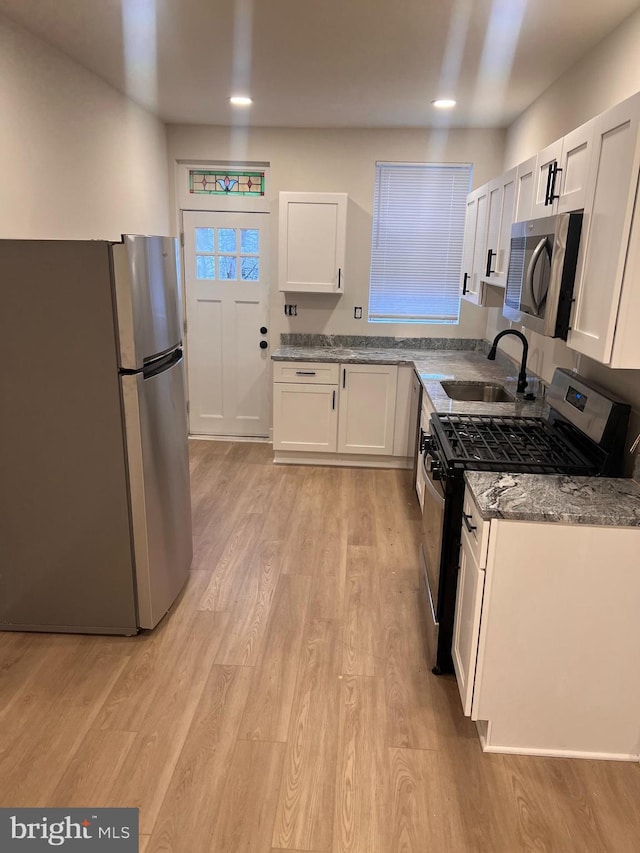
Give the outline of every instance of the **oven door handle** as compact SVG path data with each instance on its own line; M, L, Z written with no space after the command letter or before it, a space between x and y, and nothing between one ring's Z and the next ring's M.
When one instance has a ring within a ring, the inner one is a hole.
M426 454L424 454L422 458L422 469L426 487L429 491L433 499L436 500L444 508L445 498L435 487L426 467Z

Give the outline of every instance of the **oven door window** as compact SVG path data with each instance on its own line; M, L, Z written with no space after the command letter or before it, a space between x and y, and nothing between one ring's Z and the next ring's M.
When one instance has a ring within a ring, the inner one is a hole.
M444 491L439 480L434 480L430 470L431 454L425 453L422 460L424 481L423 528L422 541L426 565L427 577L434 610L437 619L440 566L442 550L445 503Z

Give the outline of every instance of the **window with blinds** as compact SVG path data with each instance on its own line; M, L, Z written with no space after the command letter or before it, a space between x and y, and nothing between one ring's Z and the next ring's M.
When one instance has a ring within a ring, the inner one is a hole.
M472 164L396 163L377 162L376 166L369 301L369 322L376 322L453 324L458 322L460 307L460 277L467 195L470 190Z

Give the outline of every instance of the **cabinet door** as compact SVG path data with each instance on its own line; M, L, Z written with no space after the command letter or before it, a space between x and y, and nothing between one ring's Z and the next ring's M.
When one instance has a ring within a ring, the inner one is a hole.
M594 123L593 146L574 296L574 312L567 342L570 347L600 362L608 364L611 358L638 176L638 134L640 114L640 96L636 95L596 118Z
M466 532L462 530L461 544L452 650L453 663L463 707L464 714L470 717L471 713L480 628L485 572L478 567L468 542Z
M554 171L561 158L562 150L562 140L558 140L538 153L536 163L534 195L531 218L535 219L553 215L558 210L553 190L554 186ZM557 189L557 177L555 183Z
M279 290L297 292L342 293L344 289L344 276L346 233L347 195L340 193L307 193L281 192L279 199Z
M395 408L398 366L351 364L342 366L339 408L338 435L338 452L350 453L392 455L393 451Z
M314 384L274 383L273 442L274 450L328 452L335 452L337 443L337 420L338 386Z
M473 256L470 276L467 280L465 299L475 304L480 304L482 297L482 287L481 278L486 269L487 245L488 190L488 184L476 191L475 231Z
M534 185L537 157L533 156L519 165L517 168L515 209L514 222L519 222L531 219L532 215L534 192Z
M589 169L593 145L593 139L595 120L591 120L568 134L563 139L562 155L559 165L559 177L556 181L555 192L560 196L557 200L557 212L561 213L584 209L586 204Z
M488 183L487 194L487 206L486 249L484 268L480 270L482 280L491 281L496 272L496 262L500 232L503 196L502 176Z
M470 291L472 284L473 263L475 246L477 215L477 199L478 193L475 191L467 196L464 239L462 255L461 270L461 288L463 297L467 299L467 292Z
M494 285L504 287L506 282L510 249L511 227L513 223L515 200L517 170L514 168L489 184L488 201L489 210L488 215L487 241L487 270L491 270L485 280ZM491 251L491 259L488 255Z

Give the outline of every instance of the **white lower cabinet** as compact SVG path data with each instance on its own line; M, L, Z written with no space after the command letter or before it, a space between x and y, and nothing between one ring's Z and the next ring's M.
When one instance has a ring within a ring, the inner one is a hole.
M393 449L396 391L398 367L394 365L349 364L341 366L341 381L338 426L338 451L344 453L392 455Z
M338 389L339 365L319 362L275 362L274 367L273 421L273 445L275 451L298 451L329 453L337 451Z
M457 605L455 617L452 650L453 663L465 715L469 716L471 711L478 646L485 573L478 565L464 531L461 544L457 592Z
M637 761L640 756L640 619L640 574L636 560L640 549L640 528L622 528L493 519L485 522L488 548L484 549L485 536L463 531L452 653L465 715L476 721L484 751L495 752Z
M279 383L274 383L273 417L274 421L274 450L336 452L337 415L337 385Z
M274 367L273 428L273 444L276 461L313 462L312 453L335 454L325 457L327 464L372 464L376 457L381 457L381 464L394 467L410 467L413 443L409 449L413 368L404 368L399 386L397 365L348 364L295 362L275 362ZM294 453L308 453L309 457L293 456Z

